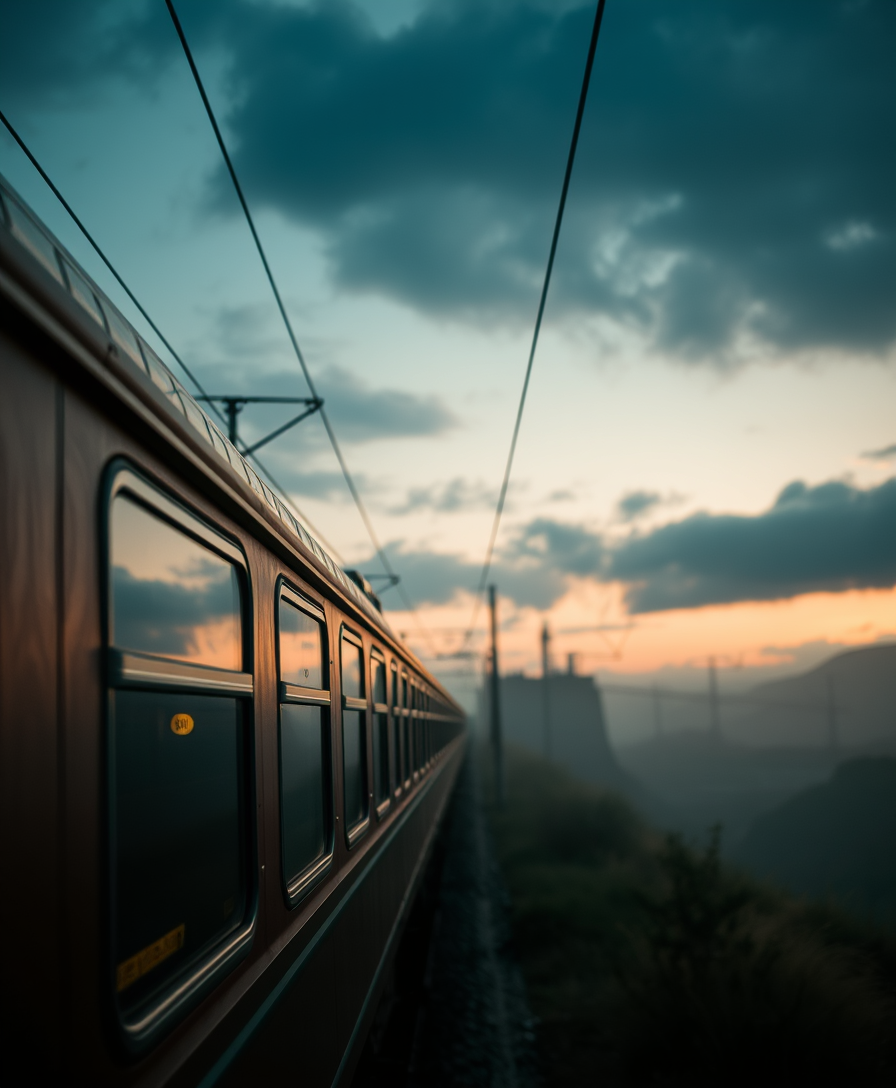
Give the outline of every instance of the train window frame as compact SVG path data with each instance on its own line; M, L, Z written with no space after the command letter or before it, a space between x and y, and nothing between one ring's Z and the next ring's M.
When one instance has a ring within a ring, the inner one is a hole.
M390 730L392 745L392 754L393 762L390 769L393 775L393 797L397 800L402 796L402 753L401 749L402 739L401 733L402 729L401 708L400 700L401 694L399 665L397 660L393 659L390 665L389 680Z
M410 682L410 724L412 763L411 769L414 783L420 782L421 774L420 727L419 706L419 697L420 691L419 678L412 674Z
M278 718L277 746L281 884L288 907L292 910L323 880L333 867L335 856L335 763L334 759L332 697L333 671L330 656L329 626L323 608L303 593L285 576L279 576L274 595ZM282 709L283 705L303 705L320 707L325 713L325 721L322 727L322 776L325 823L325 849L322 855L310 863L291 878L287 875L283 852L282 725ZM326 687L308 688L282 680L280 610L283 599L322 625L322 684L326 681Z
M350 850L365 835L371 826L370 803L371 799L369 757L371 747L369 699L368 695L369 683L367 657L362 636L342 623L339 634L339 645L340 735L342 790L342 812L346 845ZM362 775L361 791L362 807L362 816L350 826L346 813L345 772L345 712L361 714L363 726L360 733L363 743L359 764ZM360 676L363 687L363 696L359 698L346 695L344 691L344 675L343 646L347 643L360 650L361 658Z
M238 542L169 488L123 458L116 458L107 466L102 483L100 510L101 609L104 656L104 807L106 816L105 897L107 918L105 991L124 1052L136 1057L152 1048L204 999L248 956L257 930L259 897L257 848L254 671L245 671L254 662L252 585L247 557ZM239 923L131 1012L121 1007L116 984L118 926L116 896L117 813L116 770L113 733L115 693L131 691L164 694L219 695L235 698L242 707L237 809L245 896L243 916ZM240 586L240 645L242 671L227 670L119 648L114 643L112 568L112 507L118 496L125 496L152 516L233 564Z
M378 820L384 819L391 806L393 793L393 760L391 748L392 740L391 717L389 707L389 684L391 677L384 653L378 646L372 646L369 656L368 670L369 674L369 694L371 710L370 718L371 740L371 754L373 762L373 788L375 813ZM387 772L383 800L377 800L376 789L377 770L376 766L377 748L382 746L382 736L377 740L381 717L385 717L386 727L385 733L386 751L385 759ZM373 676L375 663L382 667L384 675L386 703L376 703Z
M413 769L412 765L413 753L411 732L410 703L410 690L411 676L406 668L402 668L400 674L400 696L402 731L402 783L405 791L409 791L413 783Z

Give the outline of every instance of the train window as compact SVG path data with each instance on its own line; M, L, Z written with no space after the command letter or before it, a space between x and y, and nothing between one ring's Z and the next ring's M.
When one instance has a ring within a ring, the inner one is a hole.
M245 569L240 551L217 533L128 471L116 476L109 515L110 743L114 989L124 1023L161 1024L179 1004L169 995L197 994L224 971L239 951L248 949L251 894L246 826L249 812L247 701L253 693L252 676L242 672Z
M401 682L401 706L402 728L402 775L406 789L410 785L411 777L411 747L410 724L409 691L407 674L403 672Z
M128 325L112 306L107 306L107 317L110 334L117 347L141 369L145 372L145 364L134 333Z
M391 696L392 718L392 776L394 795L399 796L401 789L402 776L401 769L401 716L399 679L397 665L393 662L391 668Z
M421 694L419 686L415 683L413 686L413 720L412 724L414 740L414 770L419 773L422 767L421 722L420 710L421 700L420 696Z
M383 658L376 651L371 657L371 689L374 715L372 736L373 742L374 796L378 815L382 814L388 806L390 794L389 721L387 699L386 666Z
M239 577L235 566L185 533L179 531L137 502L121 494L111 505L112 642L119 648L237 671L242 663Z
M28 214L16 201L5 194L11 232L14 236L57 281L64 285L62 272L58 262L56 249L40 228L36 225Z
M70 263L63 258L63 264L70 291L74 298L102 328L105 328L104 317L99 303L90 285L81 273Z
M368 814L367 759L366 737L367 733L367 706L364 689L363 648L349 632L343 632L341 643L342 685L342 726L343 762L344 817L349 844L353 843L365 829Z
M288 897L293 903L306 892L328 868L332 852L332 821L329 695L326 668L326 632L323 616L308 602L284 586L281 590L278 620L280 696L280 771L282 868Z
M325 643L322 623L286 599L282 599L280 611L280 676L282 681L304 687L323 688L323 648Z

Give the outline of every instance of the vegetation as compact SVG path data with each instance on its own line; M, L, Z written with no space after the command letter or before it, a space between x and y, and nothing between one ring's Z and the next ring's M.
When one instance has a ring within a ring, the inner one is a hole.
M547 1085L719 1085L890 1084L896 1080L896 938L829 906L805 903L726 867L719 858L719 828L698 848L651 830L622 798L579 783L549 763L516 750L507 754L507 804L491 814L499 858L511 900L512 943L525 977L533 1013L538 1017L544 1079Z

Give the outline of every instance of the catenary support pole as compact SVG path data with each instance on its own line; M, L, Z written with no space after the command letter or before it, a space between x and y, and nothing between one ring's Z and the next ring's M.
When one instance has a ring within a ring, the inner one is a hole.
M490 585L488 589L490 616L491 641L490 664L491 741L493 758L495 798L497 807L502 807L504 800L504 775L502 729L500 701L500 680L497 635L497 613L496 590L495 585Z
M718 739L721 739L721 723L717 677L715 657L710 656L708 660L710 719L710 730L712 735Z
M542 629L541 641L542 661L542 685L543 733L543 748L545 757L550 759L552 755L552 740L550 696L550 634L547 621L544 621Z

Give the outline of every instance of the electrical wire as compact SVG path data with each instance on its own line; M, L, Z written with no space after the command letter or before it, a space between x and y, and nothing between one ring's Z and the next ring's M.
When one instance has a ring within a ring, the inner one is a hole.
M184 32L172 0L166 0L166 4L214 133L255 244L282 319L309 390L315 399L320 399L286 310L241 186ZM348 488L373 546L386 573L395 579L405 605L414 615L418 625L435 653L435 648L416 610L383 548L343 455L335 433L323 405L319 413Z
M108 269L167 350L202 395L208 399L208 394L197 377L184 362L121 276L21 137L7 117L0 110L0 120L38 173ZM314 535L344 566L344 561L339 554L288 495L283 487L278 483L269 469L252 453L251 458L295 515L307 525ZM213 402L207 399L218 418L226 425L224 417L214 406Z
M81 220L48 175L6 116L0 110L0 119L13 138L100 258L159 339L202 395L207 396L206 391L193 373L186 365L117 271ZM216 409L214 409L220 420L225 423L223 415Z
M530 351L507 460L480 579L476 592L473 613L462 644L462 648L466 646L472 636L489 573L505 503L537 346L571 177L605 4L605 0L598 0L575 121L544 280L534 330Z

